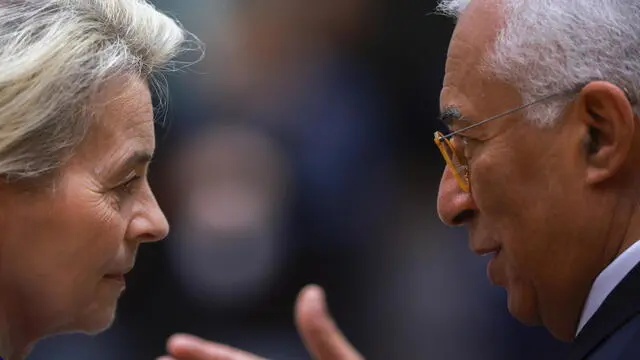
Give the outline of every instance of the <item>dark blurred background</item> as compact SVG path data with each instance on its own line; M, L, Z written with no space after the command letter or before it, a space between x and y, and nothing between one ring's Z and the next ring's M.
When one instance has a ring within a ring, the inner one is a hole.
M465 231L445 228L438 220L436 209L437 187L444 163L433 143L446 50L454 22L433 14L435 0L157 0L157 6L178 18L208 46L205 60L183 72L169 75L169 99L159 106L158 155L152 167L152 184L173 228L167 241L142 247L112 329L96 337L69 334L40 342L30 360L152 360L163 353L166 338L176 332L188 332L249 350L275 360L308 358L294 329L292 311L297 292L310 281L326 287L330 308L346 334L368 359L561 359L567 346L553 341L544 329L523 327L508 315L504 290L492 287L485 277L485 261L468 251Z

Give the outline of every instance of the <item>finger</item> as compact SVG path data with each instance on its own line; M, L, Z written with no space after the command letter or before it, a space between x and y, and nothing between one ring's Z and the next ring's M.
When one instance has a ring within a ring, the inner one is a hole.
M295 316L298 329L307 348L316 360L362 360L364 359L346 339L329 314L327 309L324 292L319 286L313 285L309 285L301 291L296 304Z
M169 353L177 360L265 360L257 356L225 345L204 340L195 336L183 334L178 334L171 337L168 341L167 348Z

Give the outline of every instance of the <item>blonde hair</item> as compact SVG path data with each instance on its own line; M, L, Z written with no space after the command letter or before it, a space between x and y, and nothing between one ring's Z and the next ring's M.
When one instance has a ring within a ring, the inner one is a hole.
M6 179L19 178L36 178L55 172L72 153L74 148L82 141L91 124L90 99L110 79L124 75L132 75L151 81L155 73L173 68L172 60L183 50L188 33L174 20L158 11L145 0L3 0L0 4L0 176Z

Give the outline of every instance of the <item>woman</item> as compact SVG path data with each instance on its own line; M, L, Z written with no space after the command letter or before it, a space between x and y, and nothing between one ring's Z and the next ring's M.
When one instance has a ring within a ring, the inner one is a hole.
M5 0L0 3L0 167L0 354L4 360L23 359L36 339L52 334L73 331L96 333L108 327L113 319L117 300L125 286L124 275L133 268L137 248L142 243L156 241L166 237L169 227L146 181L148 164L154 151L153 115L149 86L157 72L166 68L185 42L185 32L178 24L143 0Z
M0 359L13 360L25 359L31 346L40 338L62 332L98 333L112 324L117 301L125 286L124 275L133 268L137 249L141 243L156 241L165 237L169 228L145 177L155 146L150 89L155 74L169 66L184 44L186 33L177 23L159 12L144 0L3 0L0 6L0 184ZM169 350L178 359L216 359L219 346L212 343L197 342L207 346L208 352L194 354L194 342L177 337L170 340Z

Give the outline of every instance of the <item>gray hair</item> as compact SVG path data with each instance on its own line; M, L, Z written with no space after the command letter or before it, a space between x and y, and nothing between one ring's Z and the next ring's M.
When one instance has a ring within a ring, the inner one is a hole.
M7 179L18 178L37 178L57 171L82 141L91 125L91 99L108 80L120 76L134 76L151 81L159 71L171 69L175 64L171 62L183 49L188 34L176 21L161 13L145 0L3 0L0 4L0 101L0 177Z
M624 88L635 102L634 111L636 115L640 114L640 106L637 102L640 89L640 1L633 0L496 0L499 9L503 12L505 23L485 61L487 68L499 78L512 84L518 88L525 103L531 102L544 96L571 91L593 80L609 81ZM569 99L565 96L526 109L529 119L541 125L551 125L559 118ZM471 0L441 0L437 9L442 14L458 17Z

